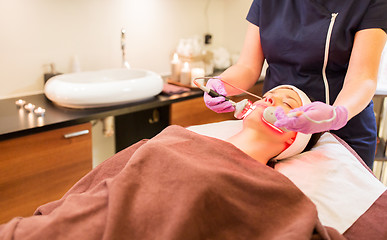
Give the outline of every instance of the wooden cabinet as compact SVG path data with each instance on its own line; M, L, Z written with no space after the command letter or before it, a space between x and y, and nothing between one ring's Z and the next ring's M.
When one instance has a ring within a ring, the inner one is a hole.
M149 139L156 135L169 125L170 110L170 106L165 106L157 108L150 109L128 114L116 116L115 119L115 143L116 153L135 143L143 139Z
M0 224L5 222L17 216L31 216L37 207L50 201L60 199L67 190L82 177L92 169L92 156L91 123L77 125L0 141Z
M214 112L206 107L202 97L193 99L172 104L171 107L171 119L169 123L186 127L193 125L197 125L216 122L235 119L233 115L233 112L229 113L223 113L219 114ZM261 97L262 91L263 83L259 83L252 87L249 91ZM230 98L236 102L246 98L249 99L253 102L259 100L255 98L245 94L236 96Z

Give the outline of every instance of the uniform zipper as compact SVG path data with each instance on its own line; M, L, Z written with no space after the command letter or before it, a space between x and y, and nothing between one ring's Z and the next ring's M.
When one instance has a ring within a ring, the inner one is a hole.
M325 45L324 61L322 70L322 74L325 88L325 94L326 104L330 104L329 90L329 86L326 74L326 69L328 61L329 53L330 42L332 33L336 18L338 14L339 13L331 13L331 19L327 34Z

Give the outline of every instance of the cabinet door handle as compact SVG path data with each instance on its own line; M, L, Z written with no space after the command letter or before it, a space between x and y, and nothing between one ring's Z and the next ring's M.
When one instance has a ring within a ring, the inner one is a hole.
M160 114L158 110L156 109L154 109L152 113L152 118L149 118L148 121L150 124L158 123L160 120Z
M66 134L64 136L66 139L75 137L88 134L89 132L89 130L83 130L75 132Z

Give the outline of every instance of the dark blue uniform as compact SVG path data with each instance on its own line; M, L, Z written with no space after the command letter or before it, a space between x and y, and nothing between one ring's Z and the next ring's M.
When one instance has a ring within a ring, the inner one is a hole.
M330 105L334 102L342 87L347 70L355 34L359 30L370 28L381 28L387 31L387 0L254 0L247 16L248 21L260 27L261 42L265 58L269 64L264 85L264 92L276 86L283 84L291 84L303 90L315 100L326 102L324 82L322 74L325 46L332 13L338 13L334 24L330 42L328 62L326 72L329 87ZM360 113L349 121L346 126L337 131L331 131L344 140L355 150L372 170L376 146L376 123L373 108L373 101Z

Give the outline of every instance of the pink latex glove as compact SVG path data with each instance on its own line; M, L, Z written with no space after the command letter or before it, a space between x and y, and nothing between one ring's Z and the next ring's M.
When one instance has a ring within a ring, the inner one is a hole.
M348 118L348 111L345 107L341 106L334 107L324 103L317 101L292 110L288 113L295 112L303 112L303 114L299 114L299 116L293 117L288 117L287 115L281 107L277 107L275 114L277 121L273 124L278 127L284 127L291 131L301 132L306 134L310 134L332 130L336 130L341 128L347 124ZM336 112L336 117L330 121L319 123L314 122L307 119L308 116L311 119L315 121L322 121L330 119L334 116L334 108ZM306 117L303 115L308 115Z
M206 93L205 92L203 97L205 104L207 107L215 112L219 113L230 112L235 111L235 107L228 101L226 101L224 97L212 97ZM227 96L227 93L223 84L222 81L216 78L213 78L207 81L206 87L212 89L218 93L222 95Z

